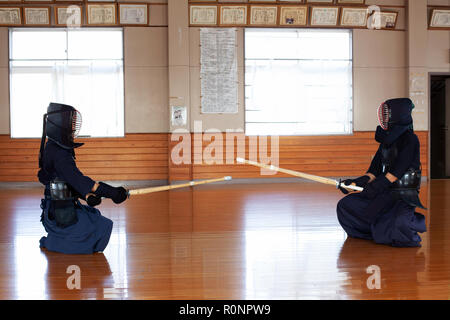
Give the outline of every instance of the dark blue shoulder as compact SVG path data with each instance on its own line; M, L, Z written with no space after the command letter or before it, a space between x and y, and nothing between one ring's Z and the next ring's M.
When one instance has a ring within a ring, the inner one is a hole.
M402 142L405 143L419 144L419 140L417 135L411 130L408 130L403 134L401 138L402 138Z
M398 147L401 149L407 148L411 148L415 150L419 150L420 148L420 143L418 137L412 130L409 130L402 135L401 139L399 139L399 142Z

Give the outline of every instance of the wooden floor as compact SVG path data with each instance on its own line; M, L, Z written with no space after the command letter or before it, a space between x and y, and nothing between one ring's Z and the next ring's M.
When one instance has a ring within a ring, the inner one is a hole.
M40 201L42 189L1 190L0 200L3 209L0 218L0 299L450 299L450 181L432 181L422 187L421 199L430 210L426 213L428 232L423 233L423 248L395 248L374 244L368 241L349 239L338 224L335 207L342 194L330 187L309 183L255 184L212 185L135 197L118 207L106 199L100 208L102 214L114 220L114 229L109 245L103 254L85 255L63 255L39 249L39 240L45 233L40 221ZM67 285L67 268L72 265L79 266L81 271L81 289L68 290ZM382 288L370 290L366 283L370 275L365 270L372 265L380 266Z

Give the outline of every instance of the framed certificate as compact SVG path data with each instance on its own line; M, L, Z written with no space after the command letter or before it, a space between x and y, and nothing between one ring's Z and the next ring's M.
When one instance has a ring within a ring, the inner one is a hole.
M395 29L396 27L398 12L392 12L382 11L380 12L375 12L371 15L368 18L368 23L367 25L369 29Z
M273 26L277 24L277 17L278 7L276 6L251 6L250 17L250 25L259 26Z
M353 4L360 5L365 4L365 0L337 0L337 3L340 4Z
M314 3L312 4L316 3L331 4L335 1L333 0L306 0L306 3Z
M26 4L27 3L31 4L34 3L51 3L55 1L53 0L24 0L22 1L16 1L18 2L22 2Z
M137 4L139 3L119 3L119 24L124 25L149 25L149 6L144 3Z
M311 26L336 26L338 22L339 12L339 7L312 7L311 10L311 16L310 20L311 22Z
M89 3L86 5L87 11L86 9L87 23L88 25L99 26L117 25L116 12L116 4L97 4L99 3L93 4Z
M396 27L397 22L398 12L391 12L383 11L380 13L381 17L381 27L385 29L395 29Z
M434 28L450 28L450 10L446 9L434 9L433 8L429 27Z
M247 21L247 6L228 6L222 5L224 6L220 6L220 25L226 25L224 26L231 25L246 25Z
M22 25L22 21L21 8L19 7L0 7L0 26L17 26Z
M193 5L191 6L190 7L190 24L193 25L217 25L217 6L199 6Z
M280 26L305 26L307 25L308 15L307 16L308 11L308 7L306 6L287 6L285 7L281 7L280 12L280 23L279 21Z
M55 18L55 25L60 26L73 27L77 27L81 26L82 22L82 7L74 5L68 6L54 6Z
M367 27L367 19L368 13L367 8L351 8L346 7L342 8L341 16L341 20L340 22L341 26L350 27Z
M24 19L25 25L42 26L46 26L50 25L50 7L25 7L24 10Z

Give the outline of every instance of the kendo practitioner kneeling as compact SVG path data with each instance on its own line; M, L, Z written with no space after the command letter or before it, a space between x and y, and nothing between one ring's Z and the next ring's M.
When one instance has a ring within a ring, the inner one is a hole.
M65 104L50 103L44 118L43 130L39 158L39 169L38 176L39 180L45 187L45 197L41 202L42 213L41 220L48 235L40 239L40 247L52 251L70 254L90 254L96 252L102 252L108 244L114 223L109 219L102 216L95 206L101 203L101 197L112 199L114 203L119 204L127 199L127 191L122 187L113 187L102 182L98 183L81 173L76 165L74 149L84 145L80 143L75 143L74 139L78 134L81 127L81 114L74 108ZM84 199L89 205L82 205L78 199Z
M392 99L382 103L378 110L379 125L376 130L375 139L380 145L366 174L360 178L344 180L343 184L348 185L353 184L364 188L363 192L349 194L337 204L337 216L341 225L350 237L372 240L379 244L384 244L399 247L420 247L421 238L417 233L426 231L425 220L424 216L414 211L416 207L424 208L418 197L421 180L420 145L418 139L413 130L413 120L411 114L414 106L411 100L406 98ZM340 188L343 193L348 194L345 189Z

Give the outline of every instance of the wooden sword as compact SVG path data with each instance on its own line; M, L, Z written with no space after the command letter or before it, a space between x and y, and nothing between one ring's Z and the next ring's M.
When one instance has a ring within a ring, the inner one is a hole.
M232 176L225 176L225 177L213 179L197 181L191 181L187 183L171 185L162 186L145 188L130 190L128 192L128 198L132 195L139 195L146 194L163 191L171 190L175 189L195 186L199 185L206 184L223 181L228 181L232 180Z
M298 177L317 182L324 184L333 185L338 188L340 187L355 191L363 191L363 188L353 185L346 185L341 182L336 180L323 177L317 176L296 171L277 167L276 166L263 164L253 161L247 160L242 158L238 158L235 160L239 163L243 163L270 170L279 172Z

